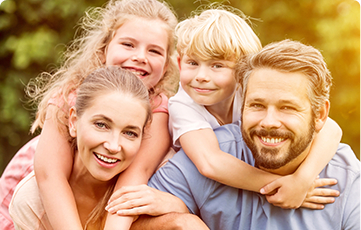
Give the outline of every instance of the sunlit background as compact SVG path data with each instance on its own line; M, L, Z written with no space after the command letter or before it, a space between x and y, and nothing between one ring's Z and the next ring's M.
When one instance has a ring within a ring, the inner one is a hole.
M4 0L0 6L0 131L0 175L17 150L34 136L29 135L30 125L34 118L34 110L27 104L24 94L24 86L29 80L43 71L49 71L59 65L60 56L69 42L74 36L78 20L89 7L105 5L105 0ZM330 115L341 127L343 131L342 142L349 144L359 159L360 153L360 4L354 0L299 0L295 1L283 0L234 0L223 3L238 8L252 18L252 27L261 40L263 45L288 38L312 45L320 50L324 56L334 79L331 95L331 108ZM215 1L169 0L180 20L184 19L189 16L191 12L200 6Z

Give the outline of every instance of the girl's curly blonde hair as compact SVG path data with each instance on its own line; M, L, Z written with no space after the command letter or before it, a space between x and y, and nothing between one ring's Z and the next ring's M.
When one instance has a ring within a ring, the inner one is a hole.
M94 70L104 65L102 60L107 46L115 34L115 31L127 21L135 17L139 17L149 19L159 19L164 22L168 34L167 71L161 80L153 89L149 89L151 96L155 96L161 93L171 96L177 82L177 67L174 59L175 41L174 29L177 24L177 19L174 12L166 2L155 0L111 0L103 7L92 8L86 12L79 24L78 35L71 43L63 55L64 60L60 68L53 73L42 73L36 78L30 81L26 89L26 93L30 97L33 104L38 104L36 118L31 128L32 134L38 128L42 128L45 120L48 102L52 97L61 98L65 103L58 111L58 121L62 124L59 114L60 111L69 111L68 98L69 94L77 89L87 75Z

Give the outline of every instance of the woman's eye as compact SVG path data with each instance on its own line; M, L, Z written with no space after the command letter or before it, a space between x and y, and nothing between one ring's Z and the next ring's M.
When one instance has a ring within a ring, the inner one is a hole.
M133 138L139 137L138 136L138 134L134 132L130 131L126 131L125 134L130 137Z
M105 123L101 122L95 122L95 126L99 128L103 129L107 128L107 125Z

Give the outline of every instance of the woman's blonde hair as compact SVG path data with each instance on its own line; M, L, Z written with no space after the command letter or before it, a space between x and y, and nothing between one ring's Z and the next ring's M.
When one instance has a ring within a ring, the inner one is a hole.
M143 133L145 126L151 122L152 115L150 102L148 94L148 90L141 80L131 72L115 66L110 66L95 70L88 75L79 87L77 93L77 97L75 105L77 118L80 118L87 109L93 105L94 101L98 96L116 92L127 97L130 97L134 99L134 103L140 103L144 108L146 112L146 119L143 126ZM101 226L103 217L106 216L105 211L105 206L113 191L118 176L109 181L109 186L102 199L90 214L86 225L94 225ZM76 150L76 138L73 138L69 135L74 151ZM122 105L114 105L118 107Z
M194 55L204 60L216 59L236 61L244 55L257 52L261 49L261 42L247 22L248 18L239 10L230 6L216 4L212 4L206 9L202 9L198 15L196 10L196 13L194 16L179 23L176 28L177 44L177 51L181 58L185 54L190 56Z
M135 17L139 17L149 19L159 19L164 22L168 35L167 70L164 76L158 84L153 89L149 89L151 94L154 96L160 93L164 93L169 97L174 83L176 83L177 69L173 56L175 45L174 29L177 23L177 18L167 3L156 0L110 0L104 7L92 8L86 12L79 25L79 36L73 40L64 55L64 61L61 67L54 73L44 73L39 76L28 84L27 93L34 104L39 103L36 118L31 128L32 133L38 128L42 128L45 118L49 99L56 97L61 97L65 102L63 107L58 111L68 111L69 107L68 100L68 95L77 89L87 75L95 69L104 65L103 62L106 48L109 43L115 34L115 31L127 21Z

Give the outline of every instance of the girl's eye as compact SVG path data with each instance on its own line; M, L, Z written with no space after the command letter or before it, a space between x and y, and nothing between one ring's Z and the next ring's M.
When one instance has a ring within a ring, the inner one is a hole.
M160 55L162 55L162 53L160 51L156 50L152 49L154 50L150 50L150 52Z
M133 47L133 44L132 43L124 42L122 44L123 46L132 47Z

